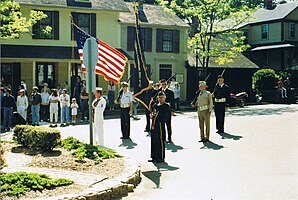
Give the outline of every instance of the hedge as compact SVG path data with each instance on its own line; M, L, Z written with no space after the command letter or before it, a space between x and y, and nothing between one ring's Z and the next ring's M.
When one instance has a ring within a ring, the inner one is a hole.
M254 73L253 77L252 78L253 85L253 89L256 89L260 91L269 90L270 90L274 89L277 84L279 77L273 69L261 69Z
M27 125L20 125L15 127L13 136L13 140L22 145L25 147L34 148L39 148L43 150L44 151L50 151L61 144L61 136L60 131L56 129L52 129L45 127L39 127Z

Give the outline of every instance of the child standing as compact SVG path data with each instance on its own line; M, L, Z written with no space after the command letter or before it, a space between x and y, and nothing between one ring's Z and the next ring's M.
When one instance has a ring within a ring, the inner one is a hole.
M76 119L78 107L78 103L77 105L76 100L77 99L73 98L72 99L71 109L72 121L73 126L76 122Z

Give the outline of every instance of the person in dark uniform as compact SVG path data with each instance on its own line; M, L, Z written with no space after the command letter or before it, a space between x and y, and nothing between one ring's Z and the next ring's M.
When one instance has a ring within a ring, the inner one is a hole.
M151 100L155 95L157 91L157 90L154 89L153 85L153 81L150 81L149 84L149 90L147 92L148 98ZM146 126L144 132L149 132L151 131L150 122L150 110L147 110L146 108Z
M133 96L131 92L128 89L129 84L126 82L122 82L121 85L122 87L120 91L119 92L119 96L116 101L116 103L120 104L120 111L121 125L121 129L122 135L121 139L130 139L130 116L132 113L133 103Z
M171 115L174 115L174 106L175 108L174 101L174 92L167 88L167 81L165 79L161 79L163 80L160 80L160 86L161 86L158 91L158 92L162 91L166 96L166 103L168 103L170 105L171 109ZM172 131L171 120L171 116L166 123L168 135L168 141L166 142L171 143L172 141ZM156 104L158 102L157 99L158 94L157 92L154 98L153 98Z
M165 132L165 124L171 117L171 110L170 105L166 103L166 96L163 92L159 92L157 96L158 102L158 103L153 105L152 108L152 112L150 116L153 120L152 124L151 143L151 160L147 160L150 162L155 162L159 163L164 162L165 156L165 148L164 144Z
M230 90L228 86L224 82L224 77L221 75L219 75L217 81L213 94L214 98L214 108L216 120L216 125L217 133L224 133L224 129L225 113L226 108L228 105L230 98Z

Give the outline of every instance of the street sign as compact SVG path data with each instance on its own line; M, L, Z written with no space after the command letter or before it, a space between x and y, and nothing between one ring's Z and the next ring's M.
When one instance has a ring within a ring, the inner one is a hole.
M98 59L98 44L95 38L92 37L87 39L84 45L83 52L83 61L86 68L87 76L87 90L89 98L89 129L90 143L92 146L93 142L93 128L92 109L92 93L95 88L95 67L97 63Z

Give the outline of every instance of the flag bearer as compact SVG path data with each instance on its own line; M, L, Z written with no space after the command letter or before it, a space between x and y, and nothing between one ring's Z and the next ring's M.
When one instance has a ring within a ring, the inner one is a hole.
M197 95L196 99L192 102L192 105L198 109L198 113L200 132L201 140L198 142L209 142L210 132L210 116L213 108L213 104L212 95L209 91L206 91L206 82L204 81L200 81L199 84L199 91L200 91Z
M94 110L94 124L93 143L95 145L99 145L103 146L104 144L104 125L103 127L104 122L104 118L103 114L106 106L106 101L102 96L102 88L96 88L94 95L95 95L95 99L92 103L92 107Z
M157 104L153 105L152 109L151 118L153 118L152 126L151 139L151 160L148 161L151 162L155 162L159 163L164 162L165 156L165 148L164 143L165 131L165 127L166 123L169 119L171 116L171 109L170 105L166 103L166 96L164 92L159 92L157 96L158 100Z

